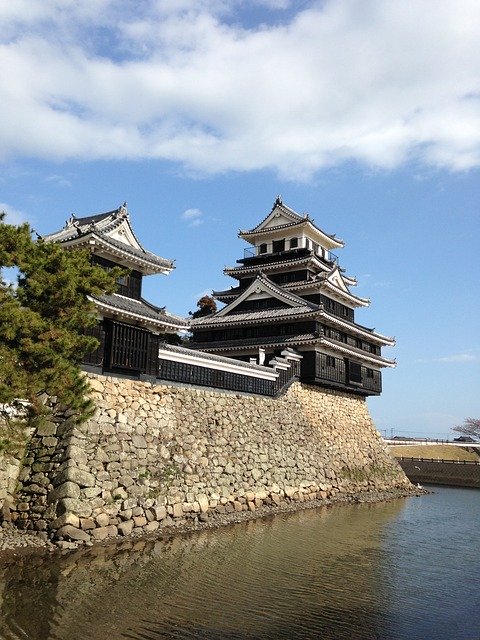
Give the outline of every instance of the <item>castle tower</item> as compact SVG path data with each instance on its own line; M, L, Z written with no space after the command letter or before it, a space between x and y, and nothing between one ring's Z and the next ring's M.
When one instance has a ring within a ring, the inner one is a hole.
M355 322L355 308L369 306L369 300L353 295L349 289L357 283L339 267L337 256L331 252L344 246L343 241L322 231L308 215L300 215L286 205L278 197L268 215L253 229L239 232L239 236L251 245L234 267L227 267L223 272L237 281L237 285L227 290L213 292L214 297L226 305L218 312L192 321L193 348L207 352L245 360L278 357L287 346L293 348L302 354L301 381L363 395L378 395L381 391L381 368L395 366L395 362L382 356L381 347L394 345L394 339L380 334Z

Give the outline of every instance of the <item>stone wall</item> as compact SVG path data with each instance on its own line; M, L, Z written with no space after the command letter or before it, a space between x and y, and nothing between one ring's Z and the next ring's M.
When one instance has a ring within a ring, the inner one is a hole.
M4 515L8 509L14 504L15 500L14 496L16 491L21 465L21 455L12 455L8 453L0 452L0 509Z
M9 513L10 509L15 503L15 496L17 491L19 475L22 467L26 444L30 435L29 430L14 426L2 417L0 420L0 522L3 520L9 520Z
M282 398L274 399L187 387L156 385L147 382L88 374L97 406L94 418L79 427L67 413L55 423L46 424L33 438L21 476L23 487L14 516L21 527L54 532L57 537L88 542L113 536L152 532L166 524L208 519L211 513L230 513L255 510L266 505L276 506L286 502L333 498L342 494L410 488L409 482L397 463L388 452L373 425L364 398L295 383Z

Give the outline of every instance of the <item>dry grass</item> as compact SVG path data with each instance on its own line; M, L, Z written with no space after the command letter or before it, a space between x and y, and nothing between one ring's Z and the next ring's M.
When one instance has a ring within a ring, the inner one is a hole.
M401 457L438 458L448 460L455 460L480 461L479 456L461 447L437 444L439 445L397 445L389 447L390 452L396 457Z

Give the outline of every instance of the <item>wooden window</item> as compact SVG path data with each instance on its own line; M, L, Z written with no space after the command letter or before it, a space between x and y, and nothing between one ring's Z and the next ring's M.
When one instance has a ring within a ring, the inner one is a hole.
M133 270L128 274L121 277L117 280L118 286L117 292L122 295L132 298L136 299L140 299L141 295L141 283L142 277L141 273Z
M298 246L298 238L293 238L291 239L290 240L290 247L291 249L299 247Z
M263 243L259 245L259 254L263 254L267 253L267 244L265 243Z
M281 240L273 241L272 245L273 253L281 252L285 250L285 238Z
M362 384L361 368L361 364L350 361L348 369L349 373L348 375L350 383L358 384Z
M329 367L335 368L336 364L336 359L332 356L326 356L326 365Z
M146 372L148 360L150 340L150 336L149 332L139 328L114 322L110 324L111 329L110 340L111 340L110 363L110 367L124 369Z

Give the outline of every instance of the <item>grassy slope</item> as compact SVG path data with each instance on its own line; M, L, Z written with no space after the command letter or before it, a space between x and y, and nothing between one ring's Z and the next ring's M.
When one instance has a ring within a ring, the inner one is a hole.
M452 446L438 444L440 445L398 445L389 447L390 452L396 457L403 457L438 458L448 460L465 460L480 461L479 456L461 447Z

